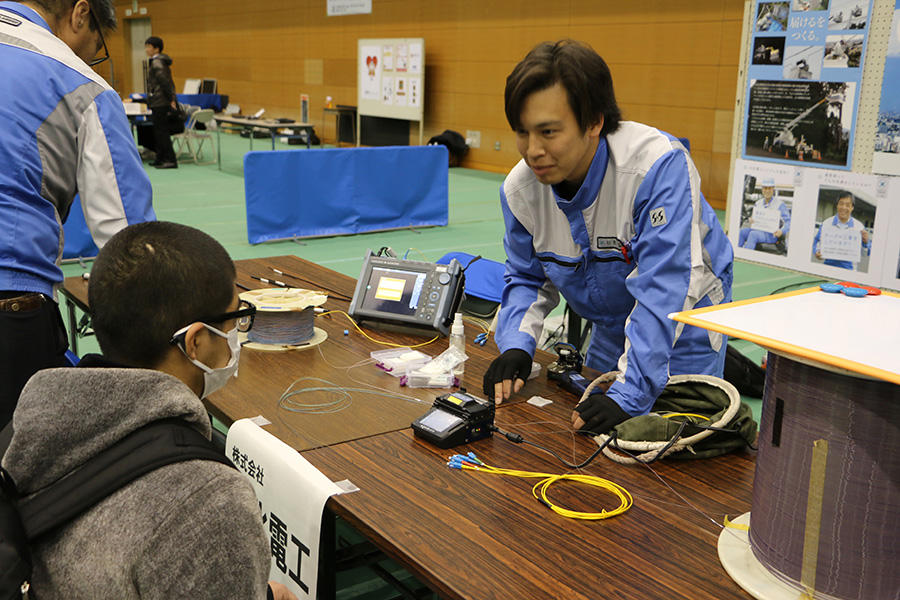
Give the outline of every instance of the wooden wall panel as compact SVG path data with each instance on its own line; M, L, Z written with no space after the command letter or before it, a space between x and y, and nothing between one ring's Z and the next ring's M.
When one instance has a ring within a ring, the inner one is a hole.
M616 0L569 0L555 3L515 0L373 0L373 14L327 18L325 0L270 0L264 3L248 3L242 0L192 0L189 5L179 0L137 0L151 18L153 33L165 39L166 51L174 58L173 73L179 90L186 78L217 77L220 91L249 114L263 107L269 116L299 118L299 95L310 94L310 120L321 127L326 95L341 104L356 104L356 51L358 38L421 37L426 39L425 139L446 129L481 131L482 148L471 150L464 165L504 173L520 159L503 111L502 95L506 76L530 48L540 41L569 37L589 42L611 65L618 99L627 116L690 138L706 197L716 206L724 206L728 166L727 145L735 102L743 9L743 0L645 0L627 3ZM123 94L131 92L124 67L125 44L122 29L108 43L116 64L116 83ZM115 0L120 23L133 0ZM411 142L417 138L417 127L412 126Z

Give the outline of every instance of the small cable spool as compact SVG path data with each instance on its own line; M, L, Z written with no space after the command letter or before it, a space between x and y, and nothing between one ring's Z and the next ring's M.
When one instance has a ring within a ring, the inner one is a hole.
M315 307L322 305L328 297L321 292L297 288L270 288L241 292L240 298L253 304L257 309L252 329L245 334L241 334L242 345L246 348L273 351L282 351L312 347L327 339L327 334L322 330L314 326L315 316Z

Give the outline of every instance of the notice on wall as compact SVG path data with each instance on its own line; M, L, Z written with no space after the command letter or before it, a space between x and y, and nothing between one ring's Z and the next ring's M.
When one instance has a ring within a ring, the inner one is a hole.
M327 0L327 16L342 16L356 14L372 14L372 0Z
M850 169L853 149L852 144L871 8L871 0L756 0L746 105L743 158L794 164L815 164L836 169Z
M399 72L407 72L409 65L409 46L406 44L398 44L396 47L396 70Z
M361 39L357 41L359 70L358 101L358 114L362 116L373 116L422 122L424 114L425 40L421 38L383 38L379 39Z
M883 73L881 101L877 121L877 131L875 141L873 160L873 172L900 176L900 0L897 0L895 6Z
M421 107L421 80L418 78L409 78L409 106L414 107Z
M359 76L360 88L359 93L361 98L376 101L379 99L381 91L379 87L381 78L382 64L379 46L366 46L361 49L360 72Z
M409 72L412 74L420 74L422 71L423 58L422 53L422 45L415 43L409 45Z
M744 160L737 160L735 166L728 231L737 258L773 265L836 279L847 279L861 284L878 285L900 290L900 235L889 239L888 232L900 230L900 196L900 178Z
M394 77L390 76L384 76L382 80L382 103L388 105L394 105Z
M394 101L397 106L406 106L410 103L408 100L409 96L408 92L409 88L409 79L406 77L397 77L396 82L395 97Z

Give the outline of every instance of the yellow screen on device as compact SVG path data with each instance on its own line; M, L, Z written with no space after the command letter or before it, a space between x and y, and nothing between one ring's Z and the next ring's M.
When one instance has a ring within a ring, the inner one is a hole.
M401 301L406 281L402 279L385 277L381 277L377 286L375 296L378 299L392 301Z

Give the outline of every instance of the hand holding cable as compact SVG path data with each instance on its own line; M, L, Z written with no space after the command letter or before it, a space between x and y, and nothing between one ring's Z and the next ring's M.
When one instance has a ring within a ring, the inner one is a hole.
M604 394L592 394L576 406L571 418L575 429L581 432L590 432L596 434L608 433L614 427L633 416L623 410L615 401Z

